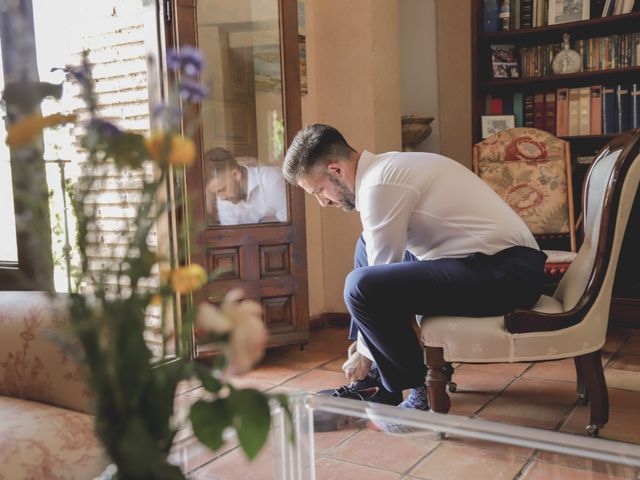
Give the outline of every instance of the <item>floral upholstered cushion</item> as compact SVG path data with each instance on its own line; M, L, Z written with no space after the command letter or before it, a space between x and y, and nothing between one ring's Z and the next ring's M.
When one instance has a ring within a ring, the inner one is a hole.
M93 432L93 416L41 403L14 398L0 396L0 480L15 480L19 479L40 480L85 480L94 478L105 469L108 462L98 441Z
M52 298L41 292L0 292L0 395L42 402L78 411L89 412L90 391L84 382L81 368L55 338L69 337L69 325L61 304L63 297Z
M528 128L513 128L495 134L476 145L477 165L477 173L486 182L516 211L528 226L534 235L557 234L566 234L570 232L570 221L565 150L567 143L544 131Z

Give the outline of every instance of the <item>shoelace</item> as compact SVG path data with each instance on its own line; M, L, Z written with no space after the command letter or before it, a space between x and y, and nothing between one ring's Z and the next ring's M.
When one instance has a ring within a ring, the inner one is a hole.
M366 400L365 395L367 395L371 389L363 390L357 390L353 389L350 385L344 385L334 390L333 396L344 398L356 398L362 400Z

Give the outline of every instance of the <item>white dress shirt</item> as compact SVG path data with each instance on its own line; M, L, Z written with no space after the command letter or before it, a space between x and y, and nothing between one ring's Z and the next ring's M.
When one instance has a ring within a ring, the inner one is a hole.
M539 249L535 239L522 219L484 182L471 171L457 162L438 154L418 152L391 152L378 155L363 150L357 166L355 189L356 193L356 209L360 212L369 265L401 262L406 249L421 260L465 257L476 252L491 255L513 246L523 246Z
M247 171L247 195L245 200L236 203L216 198L219 223L223 225L248 224L258 223L266 221L273 221L286 222L288 218L287 212L286 189L285 181L280 168L273 166L266 166L246 167Z

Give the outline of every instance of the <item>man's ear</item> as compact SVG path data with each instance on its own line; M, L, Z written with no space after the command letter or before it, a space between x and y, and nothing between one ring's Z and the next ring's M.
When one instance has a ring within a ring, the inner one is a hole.
M343 177L344 175L344 167L338 162L332 162L328 164L327 165L327 171L328 169L330 175L339 177Z
M231 173L233 177L236 181L240 180L242 178L242 174L239 168L233 168L231 171Z

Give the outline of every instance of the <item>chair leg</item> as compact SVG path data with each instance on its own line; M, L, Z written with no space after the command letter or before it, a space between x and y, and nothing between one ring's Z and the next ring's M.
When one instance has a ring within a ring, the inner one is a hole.
M588 394L586 386L584 379L584 374L581 362L580 363L576 357L574 357L574 363L576 371L577 381L577 385L576 389L578 394L579 400L582 405L587 405L589 401Z
M446 386L448 382L448 376L444 369L445 364L444 353L442 348L426 346L426 352L427 374L427 384L430 407L431 411L442 413L447 413L450 408L450 400L446 392Z
M601 361L601 350L592 353L575 357L575 361L578 369L582 372L583 378L590 403L590 423L587 427L587 432L592 436L597 436L599 428L602 428L608 421L609 408L608 401L608 393Z
M455 393L457 390L457 384L454 382L452 380L454 369L451 363L450 362L446 362L443 368L444 372L447 377L447 386L449 390L450 393Z

